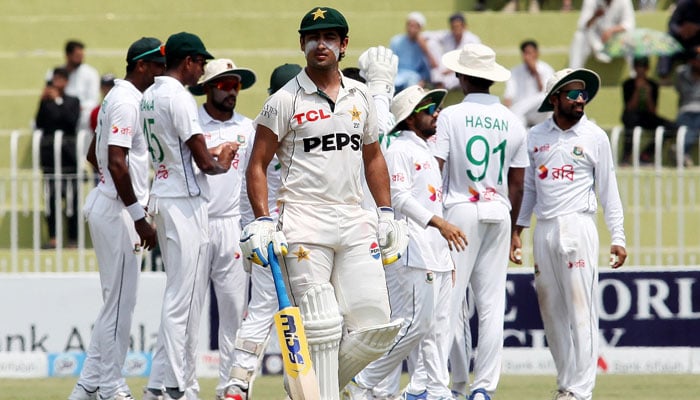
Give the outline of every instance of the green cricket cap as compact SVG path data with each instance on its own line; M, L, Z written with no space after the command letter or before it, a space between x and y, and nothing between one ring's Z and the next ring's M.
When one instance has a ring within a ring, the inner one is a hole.
M329 7L315 7L303 16L298 32L301 34L324 29L339 29L343 34L343 36L347 35L349 28L345 17L338 11Z
M208 59L212 59L214 58L206 49L200 38L194 34L186 32L182 32L171 35L168 39L165 45L165 53L169 59L175 58L179 59L188 56L201 55Z
M131 44L127 52L126 62L128 63L140 60L156 62L161 63L165 63L164 48L160 40L152 37L143 37Z
M275 93L277 91L293 78L301 72L302 68L299 64L292 64L286 63L274 69L271 75L270 80L270 85L268 89L268 93L271 94Z

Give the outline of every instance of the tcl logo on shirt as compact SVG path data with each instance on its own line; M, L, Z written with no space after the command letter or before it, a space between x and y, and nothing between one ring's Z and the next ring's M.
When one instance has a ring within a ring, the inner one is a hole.
M359 150L362 142L360 134L334 133L318 137L303 138L303 142L304 152L309 152L314 149L320 147L320 151L341 151L344 147L348 146L355 151Z
M332 115L326 114L326 110L321 109L317 110L311 110L304 113L295 114L293 117L299 125L306 121L310 122L314 122L320 119L328 119Z

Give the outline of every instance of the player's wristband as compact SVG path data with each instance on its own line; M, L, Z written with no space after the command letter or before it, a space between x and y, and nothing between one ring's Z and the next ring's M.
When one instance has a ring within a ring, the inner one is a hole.
M394 211L392 207L384 206L382 206L377 208L377 211L379 215L385 214L389 214L389 212L392 216L393 218L394 212Z
M126 209L130 215L133 221L137 221L146 217L146 213L143 207L137 202L134 203L126 207Z

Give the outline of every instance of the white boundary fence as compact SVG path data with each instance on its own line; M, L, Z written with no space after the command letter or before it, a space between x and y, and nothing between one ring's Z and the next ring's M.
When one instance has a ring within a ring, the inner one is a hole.
M625 210L625 224L627 236L628 265L681 266L700 264L700 208L697 193L700 182L700 168L684 166L683 145L676 146L674 154L664 151L664 129L660 127L654 132L646 132L637 127L633 133L632 166L617 168L618 183ZM9 217L9 245L0 245L0 272L36 272L93 271L97 269L94 253L87 245L86 224L79 217L77 249L64 248L63 220L57 217L56 249L42 250L44 219L46 190L52 190L60 194L61 170L60 159L62 133L56 133L54 141L55 170L52 187L45 186L39 158L41 131L32 132L17 130L10 133L9 144L9 174L0 174L0 221L5 227ZM84 198L94 184L94 174L83 158L91 133L81 130L76 137L76 153L80 161L76 176L78 201L78 209L73 211L81 215ZM655 156L653 165L642 165L639 161L640 149L644 135L654 135L651 139L655 145ZM609 239L600 211L598 221L601 234L601 265L607 265ZM617 155L624 136L623 127L614 127L610 133L613 154ZM20 168L20 144L30 142L31 168ZM524 265L532 265L531 230L526 230L524 238ZM676 132L676 143L684 143L686 128L682 127ZM144 270L151 270L152 259L149 255L145 260ZM61 196L56 195L57 206L62 201ZM620 161L616 155L616 164Z

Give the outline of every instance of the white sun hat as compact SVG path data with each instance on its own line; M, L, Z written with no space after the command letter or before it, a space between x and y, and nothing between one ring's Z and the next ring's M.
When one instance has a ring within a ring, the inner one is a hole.
M600 86L600 78L598 74L591 70L582 68L576 69L567 68L559 71L549 78L545 86L547 94L537 111L544 112L553 111L553 106L550 102L549 98L564 86L572 82L582 82L588 94L588 98L586 103L590 102L597 93Z
M395 126L391 130L391 132L396 131L406 118L412 114L417 105L421 103L424 99L429 98L436 104L438 108L441 106L447 93L445 89L426 90L418 85L414 85L408 87L397 94L392 100L390 110L396 122Z
M464 45L461 49L448 52L442 56L442 63L449 69L461 74L485 79L497 82L507 81L511 75L510 71L496 62L496 54L491 48L485 45L472 43Z
M256 75L252 70L245 68L238 68L232 60L223 58L210 60L205 66L204 73L200 78L197 85L190 87L190 91L196 95L200 95L204 94L204 85L209 82L215 79L226 76L235 76L239 78L241 83L241 90L251 87L256 82Z

